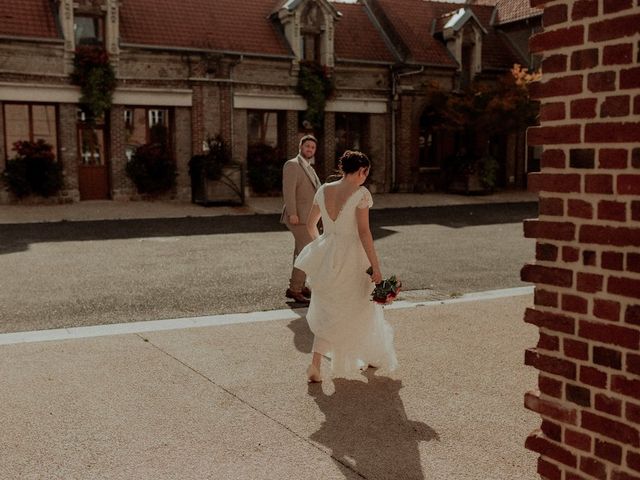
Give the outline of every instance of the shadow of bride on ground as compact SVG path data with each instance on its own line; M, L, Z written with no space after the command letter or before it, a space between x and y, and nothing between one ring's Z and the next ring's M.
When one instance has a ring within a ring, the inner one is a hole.
M311 353L313 342L313 334L309 328L305 317L300 315L300 317L289 322L287 326L294 334L293 342L296 349L302 353Z
M310 439L329 449L332 457L347 478L354 472L368 479L389 480L403 479L410 480L424 479L419 450L419 443L423 441L439 440L438 433L424 423L408 419L399 393L402 386L401 380L375 375L375 369L370 369L363 374L368 381L345 379L333 379L335 391L330 395L323 393L322 384L309 384L309 392L325 416L325 420L319 430L311 435Z

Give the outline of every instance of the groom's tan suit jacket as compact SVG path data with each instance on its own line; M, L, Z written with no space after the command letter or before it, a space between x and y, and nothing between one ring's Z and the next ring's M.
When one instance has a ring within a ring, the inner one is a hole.
M303 164L303 160L298 156L289 160L284 164L283 171L283 193L284 205L281 219L281 223L289 224L288 216L293 215L297 215L299 219L299 225L304 225L310 212L315 194L321 184L319 179L312 166Z

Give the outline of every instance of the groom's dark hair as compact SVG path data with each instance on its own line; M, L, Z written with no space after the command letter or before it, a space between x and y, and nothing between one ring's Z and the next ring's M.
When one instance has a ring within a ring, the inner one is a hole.
M299 144L299 148L301 148L304 143L308 141L311 141L318 145L318 141L315 136L314 136L310 134L306 134L308 135L304 135L300 140Z

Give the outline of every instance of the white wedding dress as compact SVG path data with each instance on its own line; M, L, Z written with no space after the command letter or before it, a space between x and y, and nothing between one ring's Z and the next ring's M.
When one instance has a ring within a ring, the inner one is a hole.
M327 211L324 198L325 184L318 189L313 202L320 207L324 232L301 251L294 265L305 272L313 293L307 315L308 324L315 336L313 350L330 358L332 376L345 376L369 365L391 371L398 365L393 344L393 330L385 320L382 306L371 301L371 293L374 287L366 271L370 265L358 234L356 209L372 207L373 201L370 193L364 186L355 191L345 203L335 220L331 219Z

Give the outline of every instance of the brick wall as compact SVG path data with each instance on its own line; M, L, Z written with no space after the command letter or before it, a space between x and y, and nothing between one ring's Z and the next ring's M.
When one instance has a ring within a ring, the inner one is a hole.
M537 239L535 261L522 269L522 279L535 284L534 307L526 310L525 321L540 327L539 344L526 352L525 363L539 369L538 390L525 395L525 406L542 416L541 428L525 440L528 449L539 453L538 473L547 480L640 480L640 252L640 51L640 0L531 0L531 5L544 7L544 31L531 40L531 49L543 56L543 79L532 91L542 102L541 125L528 131L529 145L545 145L539 173L529 175L529 184L540 196L539 219L525 222L525 236Z

